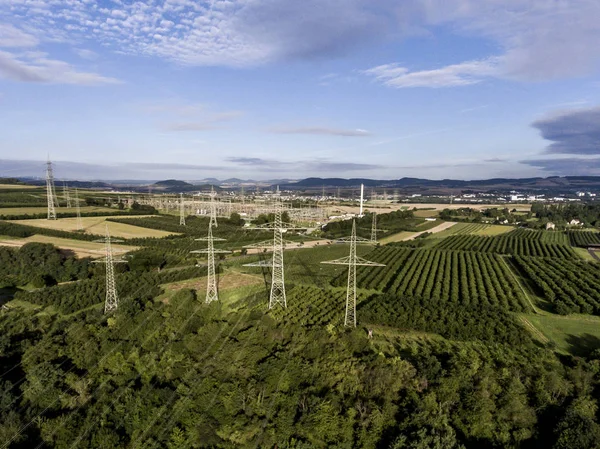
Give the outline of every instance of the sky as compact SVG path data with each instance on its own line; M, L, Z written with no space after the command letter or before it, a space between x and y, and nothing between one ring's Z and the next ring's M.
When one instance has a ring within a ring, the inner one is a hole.
M0 0L0 176L43 176L47 157L54 161L57 179L180 179L227 178L260 179L326 177L465 179L576 175L600 175L600 7L598 0L217 0L94 1L90 0Z

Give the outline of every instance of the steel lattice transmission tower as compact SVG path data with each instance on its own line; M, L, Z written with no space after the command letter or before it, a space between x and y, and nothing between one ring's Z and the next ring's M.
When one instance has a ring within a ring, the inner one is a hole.
M126 263L126 261L122 259L114 257L112 243L121 242L123 241L111 238L109 232L108 225L106 225L106 235L104 239L96 240L96 242L101 242L105 243L105 258L94 262L99 263L104 263L106 266L106 293L104 313L107 314L112 312L118 308L118 296L116 286L114 267L114 263Z
M58 206L56 197L55 192L55 187L53 173L52 164L49 159L46 164L47 165L46 172L47 201L48 214L47 217L48 220L53 220L57 219L56 214L55 206Z
M79 189L75 188L75 199L74 197L75 202L77 221L77 230L82 231L83 229L79 200L78 194L78 190Z
M71 202L68 185L67 186L66 182L63 182L63 195L66 202L66 206L67 208L71 208L72 207Z
M369 261L363 258L357 256L356 251L357 242L364 243L370 243L369 240L357 238L356 233L356 224L353 219L352 234L350 238L343 238L338 241L350 242L350 253L348 257L322 262L323 264L346 265L348 269L347 295L346 300L346 306L344 326L349 326L356 327L356 299L357 295L356 288L356 266L385 266L385 264Z
M195 240L200 241L207 241L207 249L190 251L193 253L206 253L208 256L207 266L208 265L207 289L205 302L210 303L214 301L218 301L218 293L215 263L215 254L219 254L230 253L231 251L214 248L214 241L223 241L226 239L213 237L212 226L209 225L208 234L207 238L200 238Z
M216 204L215 200L216 196L216 193L213 186L211 186L210 199L210 220L209 227L218 227L218 225L216 215Z
M248 266L270 267L272 271L271 287L269 299L269 310L279 304L287 309L287 302L285 288L284 263L284 246L283 233L290 229L305 229L301 227L296 227L288 223L283 223L282 219L283 207L278 188L274 198L273 210L274 208L274 222L255 228L258 229L272 228L274 232L274 236L272 241L262 242L255 244L246 246L246 248L257 248L272 249L273 253L272 262L262 261L243 265Z
M376 243L377 241L377 215L375 211L372 214L372 220L371 235L371 239L370 237L371 242Z
M184 204L183 193L180 193L180 224L181 226L185 226L186 225L185 218L185 208Z

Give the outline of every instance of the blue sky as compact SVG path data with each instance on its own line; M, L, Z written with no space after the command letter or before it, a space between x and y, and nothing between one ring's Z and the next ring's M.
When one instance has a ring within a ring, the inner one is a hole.
M391 178L411 177L472 179L561 175L600 175L600 2L589 0L430 0L426 1L354 0L238 0L198 2L187 0L164 0L148 2L72 0L0 0L0 176L43 174L43 162L49 153L59 177L87 179L198 179L206 177L263 179L320 176Z

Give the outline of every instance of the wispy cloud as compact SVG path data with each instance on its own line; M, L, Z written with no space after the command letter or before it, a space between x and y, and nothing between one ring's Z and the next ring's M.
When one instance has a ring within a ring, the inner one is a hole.
M66 62L50 58L46 53L35 51L35 47L40 43L38 38L9 24L0 24L0 77L14 81L36 83L65 84L88 85L113 84L121 83L116 79L79 69ZM14 48L20 48L19 54L14 52ZM23 51L24 47L28 51Z
M540 131L542 138L553 142L546 148L545 153L550 154L570 154L591 155L600 154L600 107L579 109L557 112L546 118L534 122L532 126Z
M574 1L516 0L501 2L494 0L405 0L400 7L396 0L380 0L375 7L372 0L308 0L300 1L278 0L216 0L209 2L186 0L168 0L100 3L87 0L56 0L50 1L13 0L0 2L0 16L30 32L34 39L69 43L89 39L122 53L159 57L187 65L216 66L246 66L293 59L313 59L342 56L373 41L404 38L408 35L422 35L443 25L469 37L483 38L496 44L498 64L489 64L489 60L460 62L443 67L416 70L396 65L394 77L387 75L381 80L393 87L426 86L462 86L475 83L488 76L531 81L578 76L595 70L600 59L600 21L600 2L589 0ZM26 39L18 31L6 28L0 39L20 46Z
M491 106L488 104L483 104L485 105L481 105L467 108L457 111L460 113L467 113L480 110L489 108Z
M367 171L384 168L382 165L374 164L347 162L336 162L323 158L315 160L304 160L284 161L273 159L269 159L254 157L230 157L225 160L235 164L246 166L250 166L257 170L264 169L276 169L283 172L303 172L307 173L316 172L344 172Z
M182 122L166 122L161 125L161 129L168 131L204 131L217 129L219 123L233 120L243 115L242 111L209 112L204 108L202 108L197 111L201 111L194 120ZM188 110L189 114L182 112L187 110L185 105L180 109L174 108L173 110L177 113L185 115L193 115L192 109ZM194 108L193 105L188 108Z
M398 88L419 87L426 87L433 88L463 86L479 83L486 77L491 76L497 73L497 59L491 57L490 59L479 61L471 61L447 66L439 69L415 71L411 71L407 68L403 67L398 64L387 64L374 67L362 72L365 74L373 77L377 80L390 87Z
M423 131L424 132L413 133L409 134L388 139L381 140L371 143L370 146L375 146L382 145L390 143L397 141L418 137L437 134L457 129L457 127L445 127L445 128Z
M298 134L321 135L341 136L350 137L365 137L373 135L368 131L360 128L354 129L344 129L320 127L276 127L268 129L269 132L279 134Z
M90 72L80 71L71 65L65 62L48 58L43 54L38 53L28 54L26 53L18 56L9 52L0 51L0 77L6 78L14 81L38 83L65 84L87 85L116 84L122 82L117 79Z

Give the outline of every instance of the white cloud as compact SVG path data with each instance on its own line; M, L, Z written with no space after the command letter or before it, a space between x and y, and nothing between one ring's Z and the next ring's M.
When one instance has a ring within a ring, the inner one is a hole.
M8 24L0 24L0 47L10 48L23 47L33 47L38 44L38 40L33 36L23 32L12 25Z
M481 61L471 61L459 64L450 65L439 69L416 71L411 72L408 68L399 66L398 64L391 64L381 65L364 71L363 73L374 77L385 85L396 88L415 87L431 87L435 88L442 87L463 86L478 83L485 77L494 75L498 73L497 60L490 57L490 59Z
M10 24L0 24L0 78L23 82L87 85L108 84L120 83L117 79L78 69L66 62L49 58L47 54L36 49L40 42L38 38ZM28 50L15 53L16 47Z
M153 2L111 2L109 7L99 7L96 2L84 0L56 0L50 1L13 0L0 2L0 15L15 24L36 40L66 42L92 40L121 53L159 57L187 65L249 66L274 61L342 56L375 40L435 34L436 27L443 26L461 35L487 40L496 46L494 53L475 61L460 61L444 67L418 70L392 65L381 81L396 87L419 86L457 86L473 84L486 77L533 81L586 75L597 70L600 62L600 3L596 0L403 0L380 0L374 4L372 0L213 0L206 2L187 0L157 0ZM17 45L34 45L12 28L0 37Z
M121 82L115 78L105 77L92 72L79 71L69 64L62 61L47 58L44 54L37 52L26 54L18 55L0 50L0 78L5 78L15 81L26 82L60 84L92 85L105 84L115 84Z
M278 127L269 129L269 132L279 134L298 134L321 135L329 135L351 137L363 137L372 135L369 131L362 129L342 129L336 128L314 127Z
M87 49L76 48L72 50L81 58L87 60L95 60L97 59L99 55L95 52L91 50Z

